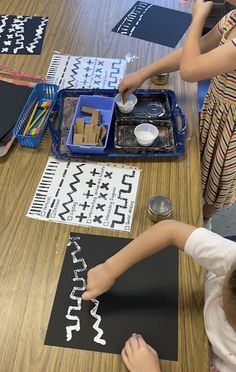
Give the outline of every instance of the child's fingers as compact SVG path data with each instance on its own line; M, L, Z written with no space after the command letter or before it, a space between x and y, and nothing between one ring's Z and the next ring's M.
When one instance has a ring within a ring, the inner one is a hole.
M85 300L90 300L91 299L90 294L88 291L85 291L82 295L82 299Z
M121 82L118 87L119 93L122 94L127 94L128 89L126 84L122 82Z
M125 343L124 350L128 356L132 354L132 350L130 342L130 339L128 339Z
M121 352L121 354L123 361L128 369L129 370L131 371L131 367L128 355L127 354L125 348L123 348Z
M138 334L137 337L137 341L138 339L139 346L146 346L147 344L143 337L141 336L143 335Z
M123 80L119 83L118 88L118 89L121 94L125 91L125 87L123 81Z
M94 291L85 291L82 295L82 299L85 300L89 300L93 298L95 298L99 295Z
M129 339L130 347L131 345L131 349L134 353L139 347L139 344L137 335L136 334L132 334L132 335Z

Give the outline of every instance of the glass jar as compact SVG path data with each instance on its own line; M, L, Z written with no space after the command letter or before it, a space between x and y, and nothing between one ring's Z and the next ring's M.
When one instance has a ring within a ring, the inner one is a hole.
M163 85L167 84L169 75L169 73L161 73L163 74L154 75L151 79L152 83L156 85Z
M172 209L172 204L170 200L166 197L165 196L157 195L158 196L154 196L149 200L148 205L148 214L150 219L154 222L158 222L165 219L169 219L171 217Z

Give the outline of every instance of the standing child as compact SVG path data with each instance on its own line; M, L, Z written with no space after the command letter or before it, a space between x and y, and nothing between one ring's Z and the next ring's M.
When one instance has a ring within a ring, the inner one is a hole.
M230 12L207 34L201 37L205 21L212 7L212 1L196 0L193 7L191 24L184 47L175 51L155 62L133 73L127 75L121 82L119 86L120 92L129 94L141 85L147 79L156 74L180 70L181 76L184 80L191 82L212 78L210 86L206 97L201 115L200 124L201 177L202 185L202 191L205 203L203 207L203 212L205 223L219 209L229 207L233 204L236 186L236 79L236 9ZM230 0L229 2L236 7L236 0Z
M171 220L164 220L150 228L105 262L91 269L88 273L86 290L81 297L86 300L96 297L107 291L114 283L116 279L133 265L147 257L156 253L170 245L174 245L192 257L208 270L205 285L205 295L204 318L206 332L212 349L211 360L217 371L224 372L236 372L236 243L222 237L204 228L198 228L179 222ZM144 340L141 335L134 334L126 342L122 354L122 359L130 372L160 372L159 360L156 353Z

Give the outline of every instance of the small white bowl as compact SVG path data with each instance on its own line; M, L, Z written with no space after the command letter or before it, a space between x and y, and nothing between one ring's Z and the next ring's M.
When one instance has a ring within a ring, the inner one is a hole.
M130 94L127 98L127 101L124 105L123 103L123 99L121 94L119 94L115 96L115 101L117 105L120 112L125 113L130 113L134 108L137 103L137 98L134 94Z
M136 139L139 144L143 146L151 146L157 137L159 133L159 130L153 125L149 123L144 123L135 127L134 132Z

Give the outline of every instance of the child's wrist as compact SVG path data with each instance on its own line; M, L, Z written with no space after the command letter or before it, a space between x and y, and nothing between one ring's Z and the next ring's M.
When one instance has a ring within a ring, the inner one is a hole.
M143 82L151 77L148 67L144 67L139 70L139 74L141 78L143 81Z
M192 25L196 25L201 26L203 27L206 21L207 17L208 16L204 16L201 14L197 14L199 15L195 15L192 20Z
M108 258L104 263L106 267L107 271L108 272L109 272L110 278L113 282L114 281L121 275L121 273L118 269L118 266L114 261L113 255L112 257Z

